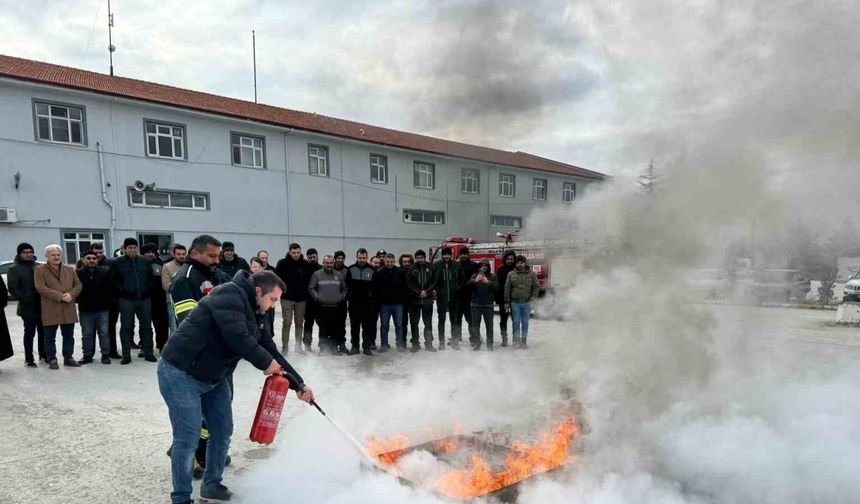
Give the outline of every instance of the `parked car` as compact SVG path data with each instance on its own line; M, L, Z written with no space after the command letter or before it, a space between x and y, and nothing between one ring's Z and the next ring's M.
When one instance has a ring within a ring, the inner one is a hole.
M853 274L846 283L844 287L842 302L860 302L860 271Z
M711 300L725 297L729 292L731 285L731 277L729 271L721 269L694 269L689 276L689 283L694 295L695 299Z
M768 302L790 302L794 300L798 302L803 302L811 287L811 281L798 270L786 269L769 269L755 271L751 283L748 288L748 296L759 303Z
M0 276L1 276L8 289L8 272L14 263L14 261L2 261L0 264ZM8 300L17 300L9 291ZM35 264L43 264L43 262L38 262Z

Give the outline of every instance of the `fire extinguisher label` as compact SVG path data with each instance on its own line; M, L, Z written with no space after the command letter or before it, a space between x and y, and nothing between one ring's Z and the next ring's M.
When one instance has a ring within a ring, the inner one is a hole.
M266 397L266 403L259 420L259 424L261 427L272 428L277 428L285 400L285 394L281 394L273 391L268 391Z

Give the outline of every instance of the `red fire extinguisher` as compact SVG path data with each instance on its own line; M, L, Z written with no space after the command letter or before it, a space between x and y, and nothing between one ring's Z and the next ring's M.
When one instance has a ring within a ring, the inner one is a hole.
M267 445L272 443L276 433L286 396L289 389L289 382L283 375L270 375L265 382L250 433L250 440L258 443Z

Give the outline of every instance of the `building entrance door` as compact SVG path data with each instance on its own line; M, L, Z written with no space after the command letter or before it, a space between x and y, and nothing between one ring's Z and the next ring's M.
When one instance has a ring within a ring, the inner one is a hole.
M171 255L170 247L173 242L173 234L165 234L144 232L140 232L137 234L140 247L148 243L153 243L157 245L158 249L158 255L163 259Z

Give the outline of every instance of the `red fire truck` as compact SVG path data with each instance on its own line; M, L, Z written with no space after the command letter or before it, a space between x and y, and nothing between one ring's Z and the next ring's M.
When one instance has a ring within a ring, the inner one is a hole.
M493 243L479 243L476 239L454 236L449 237L439 245L431 248L431 261L440 260L442 248L451 248L453 252L453 259L457 260L462 249L468 247L470 254L470 259L477 262L486 259L490 261L492 271L496 272L503 263L503 255L509 250L526 257L528 264L537 275L542 297L547 292L570 287L582 267L580 254L588 244L586 240L550 240L514 241L516 235L511 233L497 235L504 241Z

